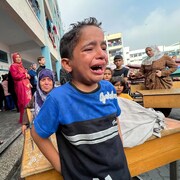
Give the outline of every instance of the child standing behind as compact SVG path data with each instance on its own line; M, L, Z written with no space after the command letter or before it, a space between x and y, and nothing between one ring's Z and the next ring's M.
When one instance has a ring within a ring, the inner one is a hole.
M130 70L124 67L123 66L124 63L123 58L121 55L116 55L114 58L114 63L116 66L116 68L114 70L113 77L115 77L119 76L123 77L126 83L127 83L128 79L128 71Z
M97 179L130 180L130 176L122 144L121 139L118 133L118 123L117 118L120 114L120 109L118 105L116 92L112 84L107 81L102 81L107 62L106 42L104 40L104 35L100 25L95 18L90 18L72 25L72 29L63 36L60 43L60 50L62 65L64 69L72 74L72 81L56 88L51 91L37 116L34 121L34 125L31 130L32 135L39 148L55 168L58 172L62 173L64 180L83 179L81 180ZM58 153L48 138L48 137L55 132L56 133L59 155Z
M37 77L38 75L41 70L46 68L45 63L46 63L45 58L46 57L41 56L37 58L37 59L39 66L37 70L36 69Z
M103 78L105 80L110 81L112 77L113 72L111 68L110 67L106 67Z
M130 94L124 93L122 92L126 92L127 87L128 88L126 83L123 77L117 76L118 77L113 77L111 80L111 82L114 86L117 92L117 96L120 97L126 98L132 100L134 99L129 95Z

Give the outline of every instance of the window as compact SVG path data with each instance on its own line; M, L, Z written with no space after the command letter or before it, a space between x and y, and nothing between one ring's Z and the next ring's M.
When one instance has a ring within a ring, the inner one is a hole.
M7 54L6 52L0 50L0 61L3 62L8 63L8 59Z

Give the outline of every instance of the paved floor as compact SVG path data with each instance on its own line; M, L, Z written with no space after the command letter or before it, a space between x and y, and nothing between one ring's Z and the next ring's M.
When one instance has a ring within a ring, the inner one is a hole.
M140 177L144 180L170 180L169 169L169 164L164 166L163 166L154 170L148 172L140 175ZM178 180L180 180L180 159L177 163L178 175Z
M8 147L12 142L15 138L16 137L21 133L21 126L18 122L19 118L19 113L18 113L15 111L7 111L3 112L0 112L0 140L3 141L3 144L0 145L0 153L4 151L4 149Z
M21 125L18 123L19 115L20 114L15 111L7 111L3 112L0 112L0 140L4 141L2 142L4 143L0 145L0 180L9 180L10 178L14 173L19 165L21 161L21 158L23 146L23 137L21 134Z
M5 112L0 112L0 140L3 140L4 142L4 143L0 145L0 153L3 152L6 147L13 141L13 137L17 136L18 137L21 132L20 124L18 122L19 117L19 113L18 113L14 111L11 112L9 111ZM169 165L166 165L156 169L140 175L140 177L144 180L170 180L169 175ZM180 109L173 109L169 117L180 120ZM20 175L20 168L18 167L16 167L17 170L11 180L14 180L19 179ZM180 180L180 161L178 161L178 177ZM14 156L12 153L10 157L7 158L11 158ZM2 171L0 168L0 173L1 175ZM20 145L23 146L23 144ZM1 163L0 166L2 165Z

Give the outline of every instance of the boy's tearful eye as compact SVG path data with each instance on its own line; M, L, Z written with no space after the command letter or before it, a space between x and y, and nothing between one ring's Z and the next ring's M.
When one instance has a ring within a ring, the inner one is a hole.
M83 51L92 51L92 48L88 48Z
M103 51L107 51L107 46L105 44L102 48Z

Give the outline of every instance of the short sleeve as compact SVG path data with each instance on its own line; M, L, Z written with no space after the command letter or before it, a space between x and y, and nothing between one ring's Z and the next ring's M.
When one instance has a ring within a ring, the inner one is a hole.
M58 116L59 113L57 104L53 98L49 94L41 109L36 117L34 121L34 125L36 133L41 137L43 138L47 138L57 131L59 125Z
M128 75L129 69L125 68L124 75L124 77L127 77Z

